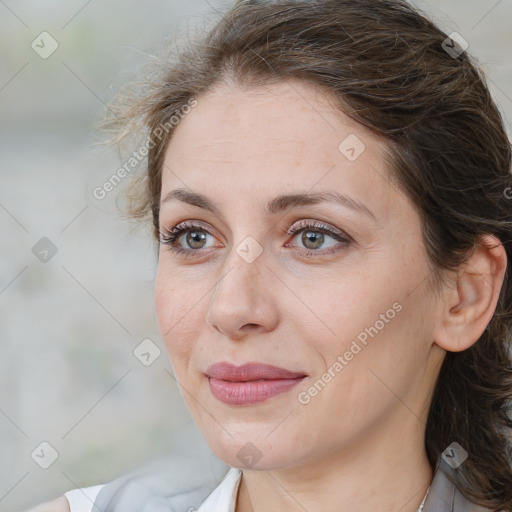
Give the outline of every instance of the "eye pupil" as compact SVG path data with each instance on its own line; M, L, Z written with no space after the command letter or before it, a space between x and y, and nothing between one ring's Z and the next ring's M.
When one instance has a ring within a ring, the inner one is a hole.
M304 231L302 235L302 241L307 249L315 249L322 246L324 242L324 234L320 232L312 231ZM311 247L310 242L314 243Z
M192 231L188 233L187 232L186 241L186 242L191 248L196 249L201 249L204 244L204 242L206 238L206 234L202 232L196 231ZM200 245L196 245L197 242ZM203 242L203 244L200 243Z

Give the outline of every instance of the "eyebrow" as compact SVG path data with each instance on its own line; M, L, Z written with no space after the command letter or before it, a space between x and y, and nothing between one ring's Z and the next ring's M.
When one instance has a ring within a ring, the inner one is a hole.
M357 200L338 192L328 191L320 191L322 192L289 194L280 195L268 202L265 213L271 215L286 211L299 206L313 205L323 202L332 202L353 210L366 216L370 217L373 221L377 221L376 215L366 206ZM220 215L220 210L219 206L205 195L180 188L170 191L163 199L160 204L168 203L172 200L177 200L209 211L216 215Z

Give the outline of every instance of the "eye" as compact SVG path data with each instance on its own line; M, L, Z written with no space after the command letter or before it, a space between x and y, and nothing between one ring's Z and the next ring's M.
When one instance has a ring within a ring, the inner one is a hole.
M287 230L285 234L299 239L301 246L294 246L299 252L306 256L322 256L335 253L351 244L354 240L342 231L315 220L301 220ZM185 258L194 257L206 249L223 246L215 243L216 238L210 233L209 229L199 221L185 221L169 230L163 230L160 234L160 242L170 248L175 254ZM289 241L284 247L290 247Z
M192 256L201 250L216 246L215 242L208 245L209 237L214 241L215 237L209 233L209 231L199 223L195 223L186 221L179 224L170 230L163 230L160 234L160 242L165 245L169 246L172 251L186 257Z
M313 220L302 220L290 228L285 234L297 237L302 247L297 247L308 256L331 254L349 246L353 241L350 236L341 231L326 225L321 222ZM289 248L289 243L285 245Z

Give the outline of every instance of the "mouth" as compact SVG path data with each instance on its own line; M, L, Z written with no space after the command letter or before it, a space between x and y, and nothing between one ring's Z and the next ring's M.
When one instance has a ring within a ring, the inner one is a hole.
M248 405L264 401L287 391L301 382L308 375L303 372L294 372L271 365L260 363L248 363L241 366L235 366L226 362L222 362L211 365L204 374L208 377L211 392L218 400L229 405Z

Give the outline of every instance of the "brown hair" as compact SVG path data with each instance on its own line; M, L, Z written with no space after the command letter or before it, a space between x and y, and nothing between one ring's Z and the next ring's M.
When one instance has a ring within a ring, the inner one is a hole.
M444 272L458 269L483 234L494 234L506 248L508 261L512 261L512 211L510 199L505 192L510 184L511 151L500 113L492 100L485 79L466 52L449 53L446 48L460 48L423 15L402 0L281 0L273 1L241 1L231 8L202 39L174 53L174 61L166 59L143 91L130 91L111 106L111 126L133 131L139 122L145 128L150 142L143 192L135 196L130 213L139 218L152 214L156 240L159 233L159 203L164 153L173 133L171 119L183 115L183 106L228 78L241 85L258 85L294 78L318 85L339 99L340 110L387 141L391 156L390 175L413 201L421 214L423 239L436 282L441 282ZM455 474L456 485L469 500L495 511L512 509L512 472L508 442L512 422L507 412L512 396L511 338L512 324L512 277L509 264L493 318L479 340L471 348L459 353L447 353L438 378L426 425L425 446L430 463L434 468L442 452L456 440L470 455Z

